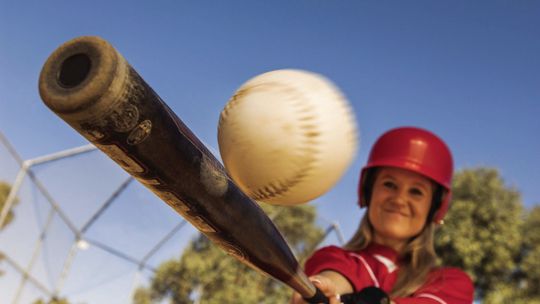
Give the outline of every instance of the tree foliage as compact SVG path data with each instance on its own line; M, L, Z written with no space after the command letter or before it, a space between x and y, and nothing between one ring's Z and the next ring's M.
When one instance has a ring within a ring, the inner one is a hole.
M4 207L11 189L10 185L4 182L0 182L0 213L1 213ZM14 215L13 208L18 202L18 198L15 198L15 199L11 208L7 214L7 216L4 222L0 227L0 231L1 230L11 223L15 216ZM0 250L0 262L4 259L4 255ZM0 268L0 277L3 273L1 269Z
M184 251L180 258L167 261L161 264L149 288L139 288L134 295L134 303L139 304L147 304L167 299L172 303L178 304L191 303L270 303L286 303L290 297L291 293L283 284L255 271L233 258L228 256L204 236L199 234ZM313 206L278 207L268 206L262 206L272 216L274 221L300 259L309 254L322 237L323 233L315 224L316 213Z
M64 298L60 298L54 297L47 301L42 299L39 299L33 302L33 304L69 304L68 300Z
M151 295L151 293L149 289L143 287L139 287L134 291L133 296L133 304L152 304Z
M525 223L522 231L523 241L519 258L520 267L517 275L519 287L520 295L531 301L528 303L532 303L532 299L538 303L540 303L540 206L535 206L526 216Z
M11 189L11 187L8 183L2 182L0 180L0 213L3 209L6 202ZM13 207L18 203L18 199L16 198L11 207L11 209L8 213L5 221L1 227L0 226L0 230L4 228L14 219L14 216Z
M477 297L483 299L485 303L517 303L522 300L528 303L538 298L538 277L540 256L539 254L540 216L536 210L525 218L519 191L506 185L496 169L486 168L461 170L454 177L452 206L441 229L437 232L436 247L443 264L459 267L469 273L475 283ZM529 236L524 231L537 231Z
M485 303L505 303L528 304L540 304L540 207L538 204L526 212L523 226L521 231L522 241L520 245L520 251L517 260L518 268L511 274L511 280L497 284L493 289L494 291L487 294L484 300Z

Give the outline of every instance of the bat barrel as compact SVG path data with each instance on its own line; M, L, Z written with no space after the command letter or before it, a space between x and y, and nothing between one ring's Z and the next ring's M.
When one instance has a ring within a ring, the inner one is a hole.
M126 171L159 197L225 251L247 265L283 282L307 298L313 297L317 290L306 277L283 237L269 218L255 202L240 190L228 176L221 164L204 145L109 43L99 37L80 37L63 44L47 59L39 77L39 90L44 103L67 123L112 159Z

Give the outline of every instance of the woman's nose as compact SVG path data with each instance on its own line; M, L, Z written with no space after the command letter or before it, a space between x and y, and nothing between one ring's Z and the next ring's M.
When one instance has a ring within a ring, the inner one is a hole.
M406 203L407 199L407 193L406 189L400 188L399 188L394 191L393 200L396 204L403 205Z

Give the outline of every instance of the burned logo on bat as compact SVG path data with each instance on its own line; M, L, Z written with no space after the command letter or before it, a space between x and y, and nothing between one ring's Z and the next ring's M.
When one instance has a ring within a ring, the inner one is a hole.
M152 122L149 120L144 120L136 127L131 131L127 139L127 143L130 145L136 145L142 142L148 137L151 132L152 126Z

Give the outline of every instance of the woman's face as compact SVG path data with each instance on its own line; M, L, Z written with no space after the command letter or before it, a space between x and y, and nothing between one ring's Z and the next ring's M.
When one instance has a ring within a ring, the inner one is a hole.
M388 246L399 252L403 249L409 239L419 234L425 225L431 202L434 190L434 185L431 180L421 175L408 170L390 167L383 167L379 171L375 179L371 199L369 203L368 213L369 219L374 228L374 241L379 244Z

